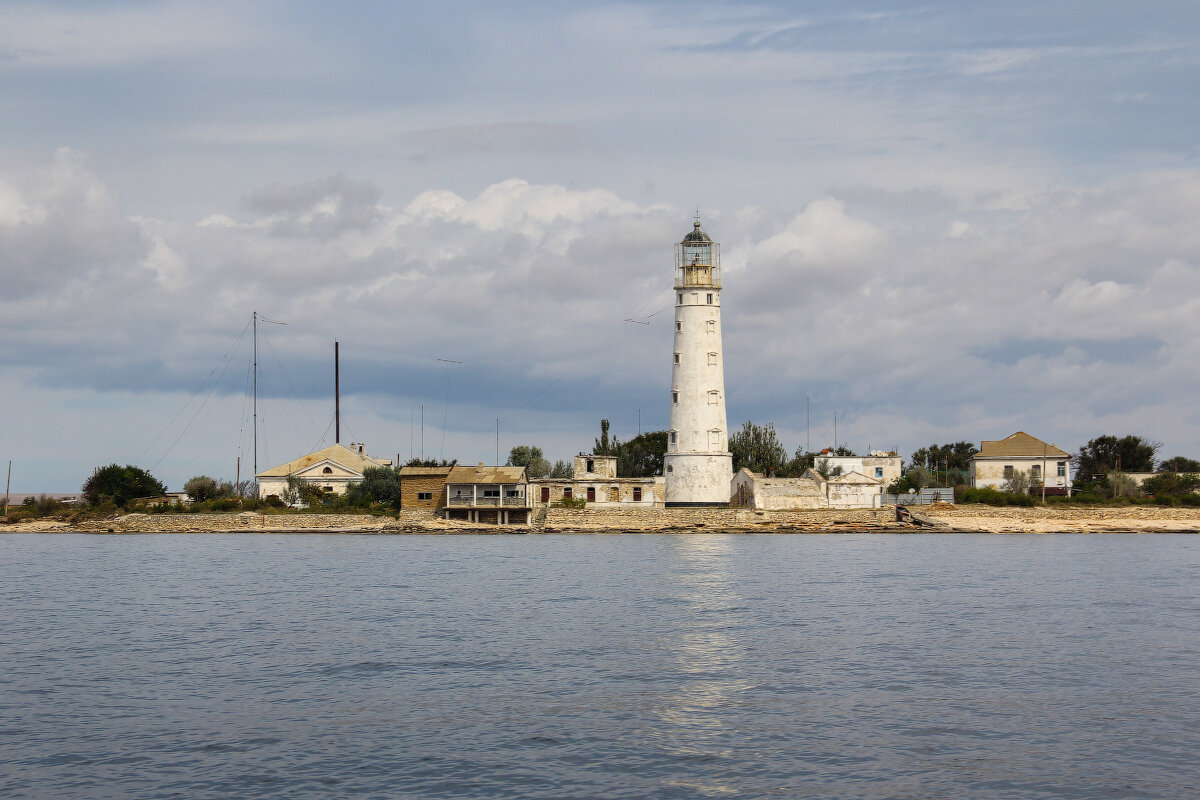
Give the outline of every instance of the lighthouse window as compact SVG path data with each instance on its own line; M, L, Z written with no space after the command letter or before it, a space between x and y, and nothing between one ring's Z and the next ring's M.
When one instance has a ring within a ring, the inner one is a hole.
M719 393L714 390L708 393L709 403L710 405L714 405L718 404L719 400Z
M674 404L678 404L679 400L679 394L677 391L673 391L672 394L672 401Z
M707 304L713 304L713 300L714 296L712 293L708 293L707 296Z
M680 364L680 354L675 352L674 357L674 363L676 364Z
M682 304L683 302L683 294L679 292L677 296L678 300L678 304Z
M720 448L720 442L721 436L719 430L709 430L709 445L710 449L715 450Z
M677 433L674 431L670 431L670 443L673 445L677 443Z
M680 321L676 321L675 325L675 329L678 333L682 331L682 324Z
M717 365L717 352L709 352L708 355L708 365L713 366Z
M715 320L707 320L706 323L707 333L715 333L716 328L716 324Z

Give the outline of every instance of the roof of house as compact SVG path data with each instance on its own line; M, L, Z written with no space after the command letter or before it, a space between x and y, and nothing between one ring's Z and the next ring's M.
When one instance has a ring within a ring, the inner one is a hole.
M335 444L323 449L261 472L255 477L286 477L300 472L323 461L330 461L350 471L361 475L364 469L372 467L390 467L390 461L375 459L359 453L342 444Z
M525 467L506 467L484 466L473 467L457 466L451 469L447 479L447 483L468 484L504 484L527 483Z
M399 473L401 477L435 477L448 476L454 468L450 466L440 467L410 466L400 468Z
M981 442L981 451L973 455L971 459L994 458L1012 458L1023 457L1027 458L1042 457L1069 458L1070 454L1051 444L1046 443L1022 431L1019 431L1001 440L990 441L986 440Z

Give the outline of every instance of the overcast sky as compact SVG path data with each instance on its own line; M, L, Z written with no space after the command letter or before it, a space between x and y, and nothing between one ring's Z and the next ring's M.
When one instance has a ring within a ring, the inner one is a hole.
M1200 456L1200 6L1193 2L883 2L402 3L398 2L45 2L0 4L0 458L13 460L13 491L75 491L97 464L139 463L176 490L189 476L250 474L250 314L287 324L260 326L259 470L333 442L333 340L341 340L343 435L382 457L420 455L430 456L490 462L517 443L540 444L552 460L589 449L604 416L622 439L666 426L670 396L672 246L690 229L695 210L722 249L729 424L774 422L786 447L831 445L836 411L839 441L859 451L1000 438L1020 429L1072 451L1100 433L1139 434L1165 443L1160 456Z

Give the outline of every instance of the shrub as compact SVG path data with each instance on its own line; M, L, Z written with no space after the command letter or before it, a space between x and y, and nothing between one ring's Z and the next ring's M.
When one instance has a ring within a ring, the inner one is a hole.
M107 499L117 506L124 507L133 499L160 496L166 493L166 487L147 471L133 465L121 466L115 463L104 467L97 467L82 487L82 493L89 504L93 506L103 504Z
M996 506L1021 506L1030 507L1036 505L1035 500L1031 495L1005 492L990 488L974 488L959 487L955 493L957 503L964 504L984 504Z
M587 504L586 498L565 497L551 503L551 507L560 508L585 508Z

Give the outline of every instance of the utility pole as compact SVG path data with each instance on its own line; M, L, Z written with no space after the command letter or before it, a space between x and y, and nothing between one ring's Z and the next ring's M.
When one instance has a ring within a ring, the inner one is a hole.
M837 422L837 414L835 410L833 414L834 434L834 455L837 455L838 451L838 445Z
M10 458L8 462L8 466L4 504L4 510L6 514L9 505L11 477L12 462Z
M806 395L806 453L811 452L811 427L810 404L810 397Z
M420 457L423 462L424 458L424 424L423 417L424 407L422 403L420 409L421 415L420 420L421 424L420 433Z
M494 463L498 466L500 465L499 454L499 434L500 420L498 417L496 420L496 459Z
M1046 495L1046 485L1047 477L1046 473L1047 465L1047 460L1046 445L1043 441L1043 459L1041 480L1042 486L1042 504L1045 505Z

